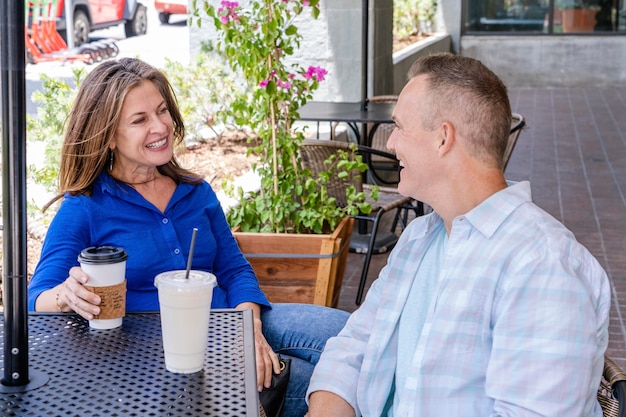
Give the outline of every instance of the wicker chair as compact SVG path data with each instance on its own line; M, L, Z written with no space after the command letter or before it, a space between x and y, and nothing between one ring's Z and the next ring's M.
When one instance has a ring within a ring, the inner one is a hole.
M604 371L597 397L602 408L604 417L626 417L626 376L615 362L605 355Z
M395 127L395 124L391 123L387 123L376 125L369 123L367 128L368 132L372 132L372 129L376 129L370 136L371 141L369 146L375 149L386 151L386 146L387 140ZM380 95L378 96L374 96L368 99L368 103L396 103L398 99L398 95Z
M372 223L371 232L367 237L366 247L361 250L350 250L359 251L365 254L364 266L362 271L355 304L360 305L363 294L371 259L378 234L378 228L382 215L387 212L395 211L395 217L390 235L395 239L390 245L395 244L396 239L394 232L399 222L403 230L406 225L407 213L401 214L408 209L415 209L411 204L413 199L400 195L396 188L384 187L379 187L379 196L378 201L368 198L372 208L370 215L353 216L358 220ZM325 161L340 150L359 153L366 160L366 155L375 155L388 158L396 163L396 171L398 167L398 162L392 154L387 153L370 148L340 141L333 141L309 139L302 142L301 155L304 168L310 169L314 175L320 172L328 170ZM346 206L346 188L353 184L358 191L363 191L370 195L372 185L364 184L362 176L358 171L344 180L334 177L327 186L329 195L336 198L338 206ZM351 146L357 147L355 151L351 150Z

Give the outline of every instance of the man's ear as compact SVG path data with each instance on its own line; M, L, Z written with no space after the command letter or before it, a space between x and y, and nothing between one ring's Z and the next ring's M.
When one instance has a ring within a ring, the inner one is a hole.
M450 122L446 121L442 123L439 129L440 133L438 140L439 140L438 147L438 152L440 157L450 152L455 144L456 136L456 132L454 126Z

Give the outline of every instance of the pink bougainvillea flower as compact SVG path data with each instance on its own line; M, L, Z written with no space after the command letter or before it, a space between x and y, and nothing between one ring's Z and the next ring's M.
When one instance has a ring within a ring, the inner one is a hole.
M221 4L223 7L218 8L218 13L220 16L220 20L223 24L227 24L231 19L236 22L239 22L239 17L235 9L239 6L238 2L234 1L222 1Z
M303 75L305 79L310 80L308 79L313 79L317 81L323 81L325 76L328 74L328 71L321 67L317 66L318 67L310 66L304 75Z
M291 86L291 84L292 83L281 80L278 80L276 84L277 84L278 87L281 87L288 90Z
M303 0L302 3L304 6L309 6L310 4L311 3L307 0Z
M269 82L269 80L267 79L262 80L259 84L259 87L264 88L266 87Z

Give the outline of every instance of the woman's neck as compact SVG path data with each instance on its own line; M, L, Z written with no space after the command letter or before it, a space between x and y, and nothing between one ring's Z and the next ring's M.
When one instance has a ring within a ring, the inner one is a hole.
M114 170L108 173L110 176L116 180L124 183L131 186L148 184L157 180L161 176L158 170L154 169L147 172L137 173L133 173L129 174L117 172L119 170Z

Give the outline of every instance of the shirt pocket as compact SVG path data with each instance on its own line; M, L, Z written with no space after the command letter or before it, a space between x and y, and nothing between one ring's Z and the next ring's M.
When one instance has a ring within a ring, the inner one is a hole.
M433 333L441 343L443 348L449 352L458 353L469 352L473 350L480 335L484 311L485 296L479 292L465 289L452 289L446 291L437 302L434 313Z

